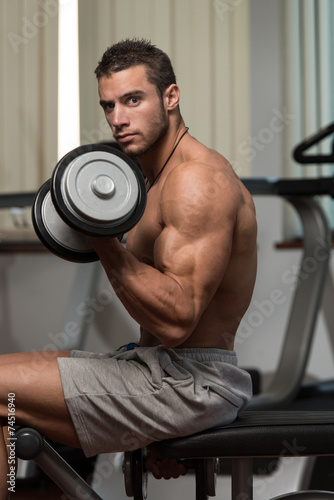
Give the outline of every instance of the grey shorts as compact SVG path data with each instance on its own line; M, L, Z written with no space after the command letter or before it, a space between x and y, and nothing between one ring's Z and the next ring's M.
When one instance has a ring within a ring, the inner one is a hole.
M81 351L72 351L69 358L57 358L66 403L83 450L87 457L103 453L123 451L144 447L155 441L192 434L208 428L232 422L251 397L252 390L250 375L237 367L237 359L234 352L217 349L167 349L161 346L147 348L137 347L128 351L126 346L114 352L105 354L98 354Z

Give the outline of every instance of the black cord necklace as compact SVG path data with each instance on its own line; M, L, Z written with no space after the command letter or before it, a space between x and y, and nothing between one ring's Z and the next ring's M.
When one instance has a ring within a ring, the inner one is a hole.
M180 142L189 129L189 127L186 127L186 129L174 147L169 156L160 170L150 186L148 187L147 192L148 193L149 191L157 181L162 173L167 164L175 151Z

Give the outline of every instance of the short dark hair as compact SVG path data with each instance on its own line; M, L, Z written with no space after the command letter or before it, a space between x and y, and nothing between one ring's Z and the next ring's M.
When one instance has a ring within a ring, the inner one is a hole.
M113 45L106 50L98 64L95 70L95 74L98 79L104 76L111 76L114 72L118 72L138 65L145 65L148 79L156 88L161 98L165 90L172 84L176 84L176 79L170 59L167 54L155 46L150 43L150 41L143 39L125 39Z

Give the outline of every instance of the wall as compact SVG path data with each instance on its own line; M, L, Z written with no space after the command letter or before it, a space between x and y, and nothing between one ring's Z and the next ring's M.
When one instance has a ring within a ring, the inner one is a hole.
M1 36L0 59L1 76L0 87L0 193L27 191L35 189L50 176L51 168L57 158L57 73L58 9L56 1L20 0L0 0L0 32Z
M98 142L112 137L98 102L96 79L93 72L98 60L108 45L124 37L147 37L170 54L181 90L181 110L192 135L225 154L233 163L241 175L249 174L249 159L239 151L238 145L247 139L249 132L249 65L248 32L249 2L240 0L229 6L220 1L196 0L79 0L81 143ZM1 192L34 190L50 175L56 162L57 100L57 32L58 4L56 0L0 0L1 22L0 29L6 42L0 52L0 61L6 77L1 81L0 160L0 174ZM5 332L0 347L2 352L31 349L40 349L48 345L51 336L62 331L76 266L58 260L51 255L41 254L0 255L2 301L4 305L0 321L1 331ZM89 339L94 349L116 346L119 338L104 339L113 329L114 316L118 318L114 302L92 322ZM10 214L7 216L8 227L12 227ZM0 238L6 241L7 235L5 231ZM100 325L105 322L104 334Z
M88 336L84 346L87 350L100 351L112 350L120 345L138 339L138 326L128 315L117 299L101 269L97 286L93 291L88 288L76 290L76 296L72 295L78 280L85 285L85 276L89 277L89 264L76 264L64 261L46 252L42 254L0 254L0 328L1 334L0 353L24 351L43 351L67 348L67 342L73 340L75 331L79 328L87 329Z
M92 2L91 0L79 0L80 37L80 75L82 104L81 109L81 137L83 142L96 142L110 139L111 135L102 112L97 104L98 100L96 80L93 72L106 47L124 38L131 37L146 38L168 53L171 58L181 92L180 108L186 124L190 129L190 133L199 140L216 149L229 158L241 175L249 175L249 160L239 152L238 144L247 139L249 132L249 63L248 30L249 1L232 2L232 6L227 6L225 2L213 0L120 0Z
M291 287L283 281L284 273L298 265L302 253L297 250L275 250L275 243L283 240L284 227L283 212L286 203L274 197L262 197L258 196L254 198L256 205L259 231L258 236L258 246L259 264L257 281L252 304L245 316L246 327L241 332L248 332L247 337L236 342L236 348L241 365L260 367L264 373L272 374L278 360L292 299ZM276 177L285 176L282 148L282 132L274 132L276 121L271 120L281 115L285 133L289 132L289 125L294 120L292 110L288 109L284 100L282 70L282 24L282 2L274 0L252 0L250 9L251 85L251 132L248 145L248 153L251 158L251 169L253 177ZM334 367L333 352L324 322L323 316L320 312L317 330L307 371L310 378L324 378L332 376ZM273 306L268 317L263 315L263 322L256 327L251 324L252 312L260 309L254 304L269 300L274 289L280 290L284 299L280 305Z
M28 255L16 254L0 255L0 352L47 349L52 343L61 348L68 319L67 312L76 273L87 273L87 266L68 263L45 253ZM247 334L238 336L236 347L240 365L259 368L268 380L277 363L292 297L291 289L282 281L283 273L297 265L300 257L300 250L277 251L274 247L275 242L283 239L283 202L272 197L255 197L259 229L258 241L259 267L253 302L245 316ZM236 144L240 164L250 164L252 177L283 176L282 136L270 128L273 117L284 114L284 101L282 97L281 60L281 24L280 0L250 0L250 7L250 117L250 130ZM85 349L101 351L108 350L137 338L137 325L133 322L112 292L105 277L101 276L95 295L87 295L87 302L77 304L73 322L79 324L83 320L88 322L88 334ZM309 378L325 378L333 376L333 350L329 342L323 315L320 314L307 373ZM104 498L108 498L111 490L118 499L125 498L120 462L117 455L104 455L100 457L95 479ZM266 482L260 477L257 484L266 486L259 496L260 500L293 490L300 476L302 463L296 458L277 470L277 478L270 476ZM193 498L194 477L189 476L176 482L149 482L149 497L170 498L172 492L176 498L181 492L184 498ZM86 131L85 140L92 142L87 136L94 133L99 141L101 130L99 124L103 118L94 101L97 97L93 85L95 81L91 83L92 99L88 99L85 108L87 114L81 131ZM259 326L253 328L250 319L253 311L258 311L257 305L269 300L274 289L281 289L284 299L283 303L272 307ZM229 483L226 477L218 477L219 490L229 495ZM94 26L109 22L100 18L98 23L91 21ZM88 35L86 50L92 50ZM289 127L289 118L285 115L285 127ZM229 118L226 118L225 128L229 127ZM227 16L232 13L228 9L224 12ZM244 2L233 2L236 7ZM219 6L227 4L220 1Z
M0 324L1 336L0 353L21 350L44 349L64 328L69 297L78 266L61 260L48 254L16 254L8 255L0 254L1 289L1 311ZM272 118L284 110L281 88L280 19L280 3L275 0L250 0L250 48L251 52L250 79L251 129L236 146L239 151L241 162L251 162L252 176L278 176L282 174L281 137L279 133L268 135ZM297 263L300 256L299 251L275 251L273 243L282 239L282 201L274 199L256 197L256 203L259 227L259 269L254 298L259 303L270 298L271 291L277 288L282 290L286 299L282 305L275 307L270 317L263 319L263 324L256 328L249 337L235 345L242 366L255 366L266 372L272 372L277 361L291 300L291 290L286 288L282 280L283 273ZM126 315L124 310L115 297L97 313L90 325L87 347L93 350L111 349L122 343L136 338L137 327ZM333 357L327 337L327 333L321 314L308 372L311 377L330 377L333 372ZM100 290L109 289L105 278L101 278ZM237 8L226 12L227 17L234 14ZM257 307L252 303L248 315ZM218 15L216 22L222 22ZM201 109L204 116L207 110Z

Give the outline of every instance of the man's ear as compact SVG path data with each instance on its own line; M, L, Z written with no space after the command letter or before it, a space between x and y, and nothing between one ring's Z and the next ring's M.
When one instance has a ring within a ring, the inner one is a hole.
M166 90L164 94L164 99L168 111L174 110L179 104L180 96L180 92L179 87L175 84L171 84Z

